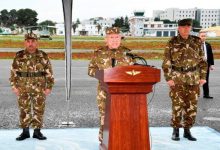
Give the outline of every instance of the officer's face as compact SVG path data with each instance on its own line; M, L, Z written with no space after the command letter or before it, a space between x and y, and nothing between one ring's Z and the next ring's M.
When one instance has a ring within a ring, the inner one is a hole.
M121 42L121 35L117 34L110 34L108 35L107 35L105 40L107 45L109 48L110 49L116 49L120 46Z
M32 53L36 52L38 45L37 40L35 39L29 39L25 40L25 46L26 50L30 53Z
M182 38L187 39L189 35L191 30L191 26L186 25L184 26L179 26L178 28L179 34L180 34Z
M203 43L206 39L206 33L205 32L201 32L200 34L199 32L199 36L201 39Z

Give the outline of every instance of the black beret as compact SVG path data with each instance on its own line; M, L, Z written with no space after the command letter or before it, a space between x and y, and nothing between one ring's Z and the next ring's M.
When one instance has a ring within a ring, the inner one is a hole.
M178 21L178 26L192 26L192 19L188 18L187 19L183 19Z

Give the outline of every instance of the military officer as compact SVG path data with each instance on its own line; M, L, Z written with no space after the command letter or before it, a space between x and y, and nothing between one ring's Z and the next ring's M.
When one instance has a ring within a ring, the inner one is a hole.
M48 57L46 53L38 49L38 42L36 34L32 33L25 34L25 40L24 44L26 49L21 51L17 52L12 64L10 82L12 87L12 91L17 95L18 99L18 104L20 111L20 127L23 128L23 132L15 139L20 141L30 137L29 128L31 124L34 129L33 138L36 138L40 140L44 140L47 138L39 131L42 127L43 123L43 116L45 108L45 102L46 96L50 94L54 83L54 79L51 64Z
M176 140L176 141L180 140L179 135L179 128L184 127L184 137L192 141L196 141L197 139L191 135L190 128L194 125L197 111L197 104L199 92L199 85L203 85L206 81L207 64L204 58L204 54L201 48L201 41L198 37L190 35L192 24L192 19L183 19L178 22L178 35L174 37L169 41L165 50L164 57L162 65L162 68L164 72L164 76L170 88L170 92L169 95L172 101L172 114L171 125L173 128L172 140Z
M119 28L116 27L106 28L106 34L105 41L106 45L101 47L100 47L94 51L94 55L91 60L89 64L88 71L88 75L92 77L94 77L97 70L100 70L114 67L115 66L121 66L132 65L134 62L131 57L130 57L126 55L131 50L121 45L121 37ZM97 99L98 107L100 115L100 124L99 137L99 141L102 142L103 138L103 130L104 122L105 108L106 96L106 92L100 88L100 83L99 83L97 91Z

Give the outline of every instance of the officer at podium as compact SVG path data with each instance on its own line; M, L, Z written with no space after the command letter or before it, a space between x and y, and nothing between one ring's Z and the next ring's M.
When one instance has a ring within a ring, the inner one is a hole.
M94 51L94 54L89 64L88 69L88 75L92 77L94 77L97 70L101 70L114 67L115 66L122 66L133 65L134 61L131 57L127 55L131 50L121 45L121 40L120 29L117 27L106 28L105 46L102 46L98 48ZM105 113L106 92L100 88L100 83L98 84L97 93L97 101L100 117L99 140L102 144L103 136L104 119Z
M184 137L192 141L196 141L196 138L191 135L190 129L195 122L197 111L197 106L199 91L199 85L203 85L206 81L207 64L204 58L204 54L201 48L202 43L200 38L195 36L190 35L192 24L192 19L183 19L178 22L178 30L179 34L171 39L168 43L165 50L163 62L162 66L164 73L165 79L170 88L170 92L169 95L172 101L172 114L171 125L173 128L172 140L178 141L180 140L179 135L179 128L184 127Z

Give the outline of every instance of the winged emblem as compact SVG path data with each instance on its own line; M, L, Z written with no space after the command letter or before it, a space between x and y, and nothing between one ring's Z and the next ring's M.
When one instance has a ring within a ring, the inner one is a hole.
M134 70L130 71L126 71L126 74L133 76L137 75L141 73L141 71L137 71Z

